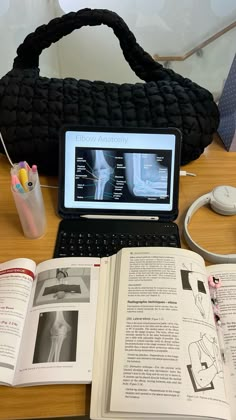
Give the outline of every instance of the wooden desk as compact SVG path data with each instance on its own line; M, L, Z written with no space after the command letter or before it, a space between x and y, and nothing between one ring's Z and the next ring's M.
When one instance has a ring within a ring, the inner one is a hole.
M47 232L43 238L36 240L29 240L24 238L10 191L10 180L9 173L10 167L5 157L0 155L0 262L19 257L26 257L34 259L37 263L52 257L59 219L56 214L57 200L57 189L42 188L46 208L48 225ZM23 388L16 388L0 387L0 419L15 419L45 417L74 416L89 414L89 406L90 386L80 385L51 385L46 386ZM182 236L184 216L191 203L201 195L211 191L215 186L224 184L236 187L236 153L230 153L226 152L220 140L216 138L199 159L187 165L182 169L195 173L197 177L180 177L180 195L179 216L177 220L180 230L183 248L188 248ZM202 208L194 216L189 229L195 240L208 249L217 253L236 253L236 216L221 216L217 215L207 208ZM54 185L58 184L56 178L41 176L41 184Z

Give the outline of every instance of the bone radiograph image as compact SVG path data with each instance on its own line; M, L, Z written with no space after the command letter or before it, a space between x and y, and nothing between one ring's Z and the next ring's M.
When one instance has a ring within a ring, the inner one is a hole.
M106 151L100 150L94 150L80 149L76 148L76 162L75 185L75 194L77 199L94 200L110 200L112 196L113 184L114 162L115 157L114 152L107 150Z
M91 152L94 164L93 165L93 172L92 172L94 177L93 182L94 180L95 188L94 199L97 200L103 200L105 191L105 187L110 179L112 183L112 180L111 178L113 174L114 170L108 163L106 159L106 154L108 154L103 152L105 151L99 150L95 150Z
M33 363L57 362L76 361L76 347L77 337L78 315L78 311L55 311L49 312L40 313L33 359Z
M126 173L128 182L128 186L129 190L133 195L146 197L149 196L163 196L167 195L167 191L168 169L160 165L157 160L155 154L133 153L125 153L126 169Z
M33 304L35 306L52 303L86 302L90 301L90 267L70 267L68 268L62 268L47 270L40 273L39 274L36 279L36 286Z
M150 199L158 201L164 202L169 200L169 191L170 187L169 182L172 151L168 150L163 150L159 151L159 156L155 153L141 153L116 151L107 149L99 150L100 149L86 150L81 148L77 148L75 157L76 161L75 170L75 201L81 200L124 201L131 202L136 201L138 196L139 201L146 202Z

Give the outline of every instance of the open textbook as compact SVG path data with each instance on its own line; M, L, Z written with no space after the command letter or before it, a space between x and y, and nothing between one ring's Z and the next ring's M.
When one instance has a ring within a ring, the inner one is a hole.
M217 265L206 267L203 258L193 252L182 249L164 248L135 248L121 250L117 255L101 260L97 309L90 417L94 419L182 419L236 419L236 264ZM221 314L221 327L216 327L208 285L209 274L222 280L222 287L216 290Z
M205 267L204 260L194 252L181 249L163 248L131 248L121 250L115 256L104 258L64 258L45 261L36 266L32 260L16 259L0 265L0 384L19 386L59 383L83 383L92 382L91 409L91 419L149 418L153 419L194 418L236 420L236 264L231 264ZM222 278L222 287L216 290L221 314L223 338L219 335L215 324L208 287L209 274Z
M90 383L92 378L92 368L97 296L100 267L100 260L95 258L67 258L65 259L54 259L40 263L37 267L35 263L28 259L16 259L0 265L0 385L25 386L58 383Z

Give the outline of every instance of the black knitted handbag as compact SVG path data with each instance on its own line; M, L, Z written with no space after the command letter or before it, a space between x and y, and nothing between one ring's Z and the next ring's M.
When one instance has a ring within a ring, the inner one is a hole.
M59 128L65 124L108 127L178 127L182 132L182 150L181 163L185 164L199 157L206 147L211 143L213 134L217 129L219 121L218 109L210 92L169 69L165 69L137 44L136 39L123 20L114 12L101 9L81 9L77 13L72 12L50 21L47 25L43 25L27 36L22 44L18 47L12 70L0 79L0 129L10 156L14 162L25 160L29 163L37 163L40 173L57 174L58 166ZM125 58L136 75L146 82L131 84L119 84L100 81L78 80L71 78L60 79L41 77L39 73L39 57L43 49L47 48L53 43L74 30L86 25L93 26L103 24L111 27L118 38ZM4 152L3 147L0 152Z

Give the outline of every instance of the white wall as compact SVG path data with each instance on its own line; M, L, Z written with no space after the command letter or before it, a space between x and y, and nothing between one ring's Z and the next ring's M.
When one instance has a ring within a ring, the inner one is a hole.
M84 0L0 0L0 52L1 56L0 65L0 77L11 69L17 48L26 36L40 25L48 23L51 19L64 13L86 7L97 8L108 8L118 13L126 22L135 35L137 40L143 48L151 54L170 55L183 54L225 26L236 20L236 0ZM117 39L110 28L103 27L88 27L75 31L71 34L42 52L40 59L40 75L50 77L71 77L115 82L119 83L140 81L129 67L123 56ZM221 90L235 53L236 37L236 28L204 49L202 57L195 55L183 62L171 62L171 68L212 91L217 96Z
M117 12L126 22L135 35L137 40L143 48L151 54L168 55L182 55L224 27L236 20L236 2L232 0L183 0L179 1L175 0L128 0L124 1L110 0L58 0L62 8L57 8L58 15L84 7L99 8L107 8ZM78 78L84 78L92 80L96 79L121 83L128 82L140 81L130 69L123 56L116 38L111 29L103 26L82 28L60 41L59 52L59 60L62 77L70 76ZM171 67L176 71L211 90L216 96L221 90L235 53L236 28L204 49L202 57L195 55L183 62L172 62Z
M50 20L55 17L55 8L58 4L57 0L0 0L0 54L1 58L0 63L0 77L10 70L11 70L16 53L17 48L23 41L26 36L31 32L35 30L38 26L46 23ZM59 73L58 58L57 50L58 46L54 45L49 49L45 50L40 57L40 67L42 75L47 75L51 77L60 77Z

